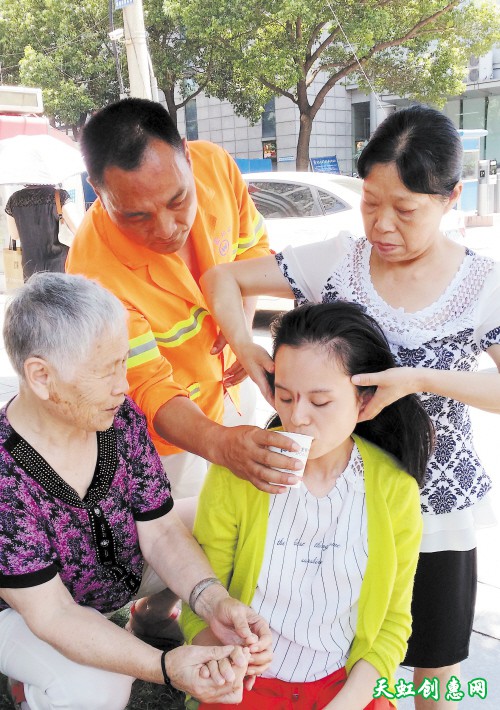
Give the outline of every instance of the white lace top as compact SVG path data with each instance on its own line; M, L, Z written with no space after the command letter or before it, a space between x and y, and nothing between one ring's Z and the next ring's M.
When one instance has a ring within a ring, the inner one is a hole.
M393 308L378 295L371 281L369 264L371 247L366 238L356 239L345 232L332 239L298 248L289 247L276 256L277 262L292 288L298 302L330 302L339 299L357 302L365 306L368 313L376 319L384 331L397 362L403 366L470 371L477 371L479 355L493 345L500 344L500 264L467 249L462 264L446 290L435 303L416 313L405 312L403 308ZM429 393L421 393L421 399L436 428L436 444L421 493L422 510L424 517L424 534L423 551L435 551L439 549L470 549L475 546L473 513L482 510L485 515L485 505L477 506L491 487L491 481L474 450L468 406L455 400Z

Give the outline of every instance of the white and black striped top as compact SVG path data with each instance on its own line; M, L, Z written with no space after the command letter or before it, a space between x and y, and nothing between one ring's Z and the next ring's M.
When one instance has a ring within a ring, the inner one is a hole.
M252 605L254 609L268 620L273 634L273 661L265 676L292 682L311 682L325 677L345 665L356 627L358 599L367 561L367 527L363 462L355 444L348 465L328 495L318 498L309 493L304 484L297 488L290 488L286 494L271 497L264 559Z

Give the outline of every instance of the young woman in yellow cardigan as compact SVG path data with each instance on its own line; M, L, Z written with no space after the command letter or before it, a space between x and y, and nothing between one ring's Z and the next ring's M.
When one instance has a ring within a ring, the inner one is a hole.
M314 437L300 488L285 488L279 496L262 492L222 467L212 465L200 497L194 533L227 590L267 618L273 634L273 660L264 655L251 658L242 704L231 706L243 710L322 710L381 710L391 707L387 694L374 699L374 689L382 677L390 688L396 668L404 657L411 626L410 605L422 527L418 491L432 447L433 428L415 394L396 401L371 421L357 422L375 390L354 385L350 378L357 373L376 372L396 366L386 340L377 323L356 304L337 302L329 304L309 305L288 312L274 326L275 406L284 430ZM195 614L186 607L181 618L188 642L214 643L214 637Z

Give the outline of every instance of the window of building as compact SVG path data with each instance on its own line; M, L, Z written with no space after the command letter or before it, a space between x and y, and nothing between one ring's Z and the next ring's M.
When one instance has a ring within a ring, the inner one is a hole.
M265 104L261 120L262 124L262 137L263 141L276 138L276 126L275 103L274 97Z
M357 167L357 161L362 150L370 137L370 102L352 103L352 113L351 113L353 145L353 170L356 171Z
M486 140L486 158L495 159L500 163L500 97L498 94L488 97L487 127L488 133Z
M451 119L457 129L463 128L462 122L463 124L462 107L462 103L460 99L448 101L443 110L443 112L447 117Z
M196 98L195 98L188 101L185 107L186 136L187 140L198 140L198 126L197 111Z

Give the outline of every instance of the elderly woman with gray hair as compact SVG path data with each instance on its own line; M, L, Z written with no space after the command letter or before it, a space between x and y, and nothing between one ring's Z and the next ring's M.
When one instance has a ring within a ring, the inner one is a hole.
M158 683L167 682L208 702L239 702L243 683L251 684L252 666L247 664L252 653L266 659L271 638L266 622L251 610L230 596L217 580L205 556L173 510L169 484L148 434L144 416L127 396L126 366L129 348L124 307L114 296L95 283L78 276L40 272L13 296L5 314L4 337L7 352L19 377L19 393L0 413L0 671L20 683L25 696L19 707L37 710L64 708L71 710L124 709L135 677ZM135 598L167 588L173 589L172 607L179 596L205 618L225 647L182 647L162 652L112 623L105 617Z

